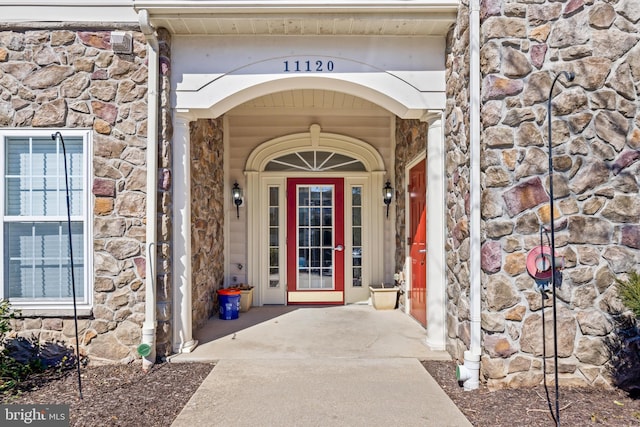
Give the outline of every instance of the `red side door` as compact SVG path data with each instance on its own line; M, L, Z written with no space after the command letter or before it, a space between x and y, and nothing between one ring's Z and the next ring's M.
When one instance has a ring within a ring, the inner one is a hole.
M411 263L410 270L411 284L409 292L410 304L410 312L413 317L426 327L426 260L427 253L426 236L426 161L422 161L409 170L409 192L410 196L409 205L409 221L410 253Z

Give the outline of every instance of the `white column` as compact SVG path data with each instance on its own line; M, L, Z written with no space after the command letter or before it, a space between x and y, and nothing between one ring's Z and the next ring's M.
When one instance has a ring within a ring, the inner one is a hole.
M446 346L446 269L445 244L446 220L446 186L445 147L442 111L425 117L428 124L427 143L427 281L427 345L434 350L445 350Z
M190 116L178 113L174 118L172 184L173 205L173 277L174 321L173 348L175 353L189 353L199 344L192 338L192 282L191 259L191 209L190 137L189 130Z

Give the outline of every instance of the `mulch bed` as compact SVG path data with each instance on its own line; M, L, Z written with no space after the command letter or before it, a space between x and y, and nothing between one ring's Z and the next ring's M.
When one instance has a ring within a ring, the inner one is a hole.
M534 427L555 425L550 413L545 391L543 386L529 389L513 389L489 391L485 386L473 391L465 391L459 386L455 376L455 362L426 361L422 364L474 426L479 427L521 426ZM634 399L619 390L586 389L560 387L559 401L561 426L578 427L592 425L621 426L640 426L640 400ZM549 391L551 407L555 408L554 386L550 386Z
M142 372L140 363L125 365L90 366L81 368L82 378L83 400L79 400L76 370L58 372L52 371L32 377L22 384L19 393L2 397L2 403L25 404L70 404L71 426L130 426L163 427L170 425L215 365L206 363L164 363L156 365L147 373ZM545 396L544 388L489 391L484 386L474 391L464 391L458 384L455 377L455 362L426 361L422 364L475 427L554 426ZM635 400L618 390L578 389L560 388L561 426L607 425L619 427L626 426L640 426L640 400ZM551 406L556 407L553 386L550 390Z
M21 404L70 404L70 425L75 426L128 426L165 427L170 425L215 365L204 363L165 363L155 365L148 373L143 372L139 363L126 365L89 366L81 369L82 391L83 399L79 399L77 370L70 370L63 373L47 372L32 377L22 384L18 393L10 396L3 396L2 403Z

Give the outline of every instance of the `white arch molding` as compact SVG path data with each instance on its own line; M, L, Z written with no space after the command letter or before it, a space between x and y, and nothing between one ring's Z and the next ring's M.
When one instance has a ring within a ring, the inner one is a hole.
M268 295L272 290L267 287L268 269L268 260L264 250L268 237L268 217L265 213L267 208L268 185L280 187L280 220L281 228L280 241L284 242L285 209L286 205L285 198L286 179L291 176L311 176L345 176L345 189L353 184L362 186L365 205L370 207L370 213L363 218L365 229L369 230L363 243L370 249L368 253L369 267L364 274L363 281L382 281L384 276L383 243L383 234L371 232L385 223L382 208L376 209L381 202L380 190L383 186L386 173L383 159L376 149L362 141L348 136L330 133L322 133L319 125L313 124L308 132L288 135L276 138L266 142L255 148L249 156L245 165L246 184L245 197L253 201L247 207L247 241L253 243L248 246L247 256L248 276L249 283L255 284L254 297L257 305L278 303L271 298L276 294L283 298L287 289L273 290L274 294ZM272 160L286 154L311 150L312 149L330 151L349 156L363 163L365 172L278 172L265 171L265 167ZM282 272L286 271L286 262L281 258L280 267ZM350 247L351 236L345 236L346 247ZM356 297L359 290L353 290L351 296ZM364 285L362 291L368 295L368 288ZM350 205L350 201L346 201L345 210ZM344 226L350 227L349 219Z
M349 73L309 76L295 76L279 74L267 75L223 75L211 80L187 82L177 85L175 106L177 110L188 110L198 118L218 117L235 107L253 99L276 92L300 89L314 89L341 92L355 96L376 104L403 119L419 119L430 110L444 110L446 98L444 91L422 91L403 79L388 73L348 74Z
M253 150L246 161L245 172L263 172L267 164L276 157L288 154L311 149L322 149L353 157L363 162L367 172L385 171L384 161L378 152L370 145L358 139L343 135L323 132L318 124L312 124L308 132L288 135L276 138L261 144Z

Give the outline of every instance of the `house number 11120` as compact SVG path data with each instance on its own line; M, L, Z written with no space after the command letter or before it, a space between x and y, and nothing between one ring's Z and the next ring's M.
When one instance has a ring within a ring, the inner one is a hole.
M284 67L284 72L332 72L334 69L334 62L330 60L325 62L326 61L318 60L314 61L310 60L301 61L297 60L293 61L286 60L283 61Z

